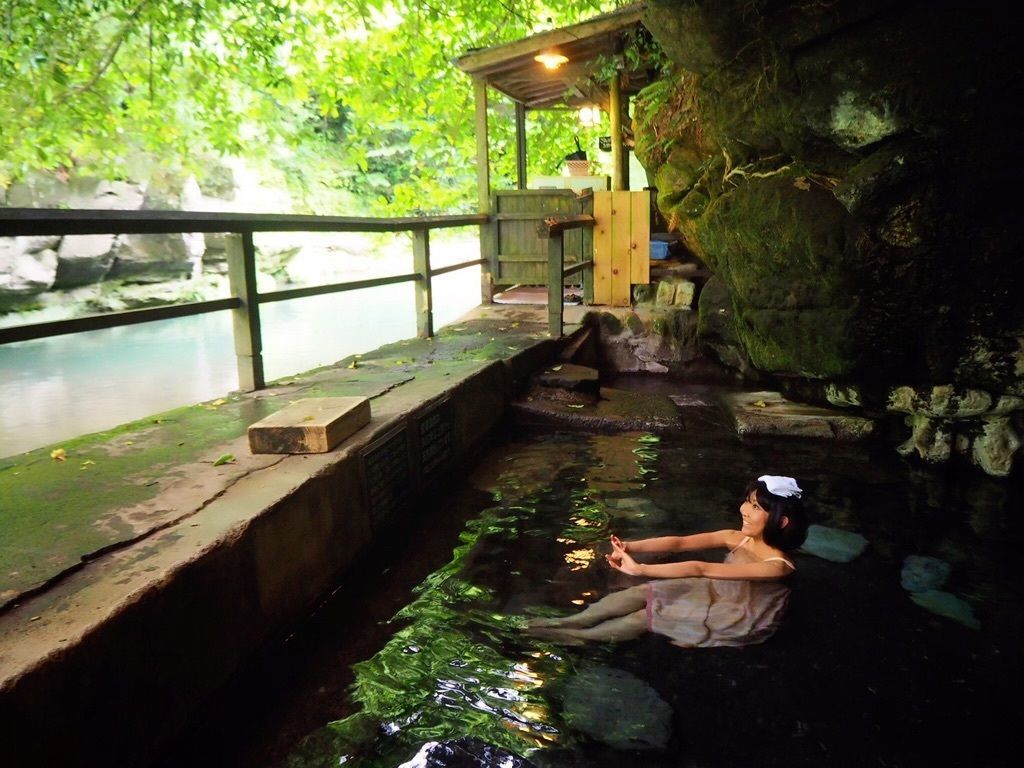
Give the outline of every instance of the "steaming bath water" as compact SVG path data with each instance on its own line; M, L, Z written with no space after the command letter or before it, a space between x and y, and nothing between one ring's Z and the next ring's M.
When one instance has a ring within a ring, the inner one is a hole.
M295 635L292 661L277 693L270 715L264 710L257 730L239 729L235 743L211 765L383 767L423 764L431 743L446 743L462 755L492 744L496 764L517 765L509 753L549 767L616 766L873 766L1000 765L998 742L1021 732L1021 683L1022 587L1013 565L1024 538L1020 484L962 472L937 473L905 466L886 449L876 454L863 446L799 440L742 441L734 435L710 392L676 388L686 402L710 404L683 408L686 427L679 435L528 433L510 439L483 459L464 489L437 503L435 523L421 521L399 570L413 588L406 593L391 571L380 577L385 591L325 605L309 627ZM738 508L747 479L762 473L795 474L804 488L813 523L866 536L868 549L847 563L798 552L790 605L776 634L760 645L682 650L656 634L617 645L558 646L526 635L519 629L526 616L566 614L637 581L609 570L602 557L610 531L627 538L738 526ZM969 612L952 618L925 609L900 582L907 556L929 556L949 564L949 578L940 591ZM417 556L433 570L426 576L414 576Z

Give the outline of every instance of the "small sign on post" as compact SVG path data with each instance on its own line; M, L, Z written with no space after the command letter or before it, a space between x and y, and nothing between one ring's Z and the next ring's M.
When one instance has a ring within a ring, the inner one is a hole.
M250 449L253 453L323 453L328 452L368 423L371 417L370 399L363 397L327 397L305 399L292 404L250 426L248 430Z

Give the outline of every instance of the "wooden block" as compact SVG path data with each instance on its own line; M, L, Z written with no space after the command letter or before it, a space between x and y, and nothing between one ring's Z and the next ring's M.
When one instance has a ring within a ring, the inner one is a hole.
M368 423L371 417L370 399L363 397L327 397L305 399L292 404L250 426L248 432L251 453L323 453L329 451Z

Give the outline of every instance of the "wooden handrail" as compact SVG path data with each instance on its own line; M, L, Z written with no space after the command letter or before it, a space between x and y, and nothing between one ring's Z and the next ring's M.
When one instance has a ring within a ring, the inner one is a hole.
M221 299L169 305L91 315L62 320L0 328L0 345L4 344L109 328L239 308L241 300L235 297Z
M581 228L593 228L595 224L594 216L586 214L566 216L546 216L538 226L537 231L538 236L544 238L550 238L572 229Z
M435 229L488 225L491 219L486 213L383 218L213 212L69 209L0 208L0 237L52 235L228 233L237 236L229 241L228 263L232 297L220 300L170 305L49 322L0 328L0 345L73 333L231 309L241 389L258 389L264 387L259 304L411 281L416 283L417 330L420 336L433 336L431 277L486 262L483 258L434 270L429 260L429 231ZM412 232L414 236L414 272L395 276L261 293L257 290L253 234L258 232Z
M595 224L594 217L588 214L568 216L547 216L537 230L538 236L548 239L548 318L549 334L560 338L563 333L563 282L565 277L579 272L583 273L585 302L592 300L592 290L593 260L584 260L567 268L564 264L564 232L579 228L592 228Z
M563 278L570 276L578 272L582 272L587 269L592 269L594 265L593 260L586 260L563 267Z
M486 214L471 214L385 218L214 212L118 210L81 210L22 208L0 208L0 236L42 235L110 234L236 233L247 232L405 232L488 224L489 218Z

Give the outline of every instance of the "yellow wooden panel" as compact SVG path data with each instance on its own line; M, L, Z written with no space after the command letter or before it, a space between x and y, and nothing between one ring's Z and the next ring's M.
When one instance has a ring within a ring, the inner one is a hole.
M612 198L611 298L610 302L611 306L630 306L631 286L630 282L631 270L630 260L631 250L630 216L631 204L631 193L627 191L613 191Z
M631 193L631 284L648 284L650 280L650 191L644 190Z
M612 289L611 257L612 243L612 192L598 191L594 193L593 212L595 223L593 234L594 272L594 303L598 305L611 305Z

